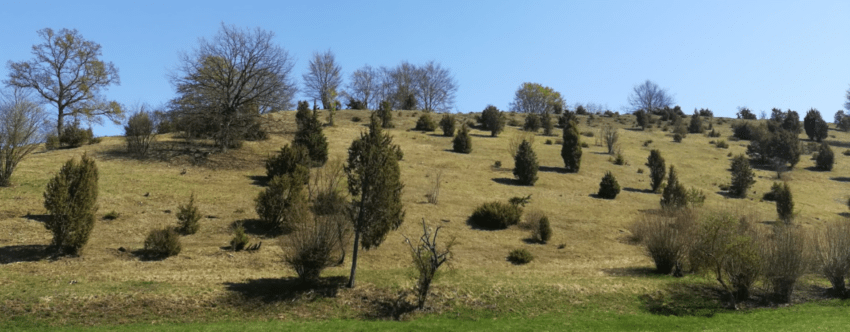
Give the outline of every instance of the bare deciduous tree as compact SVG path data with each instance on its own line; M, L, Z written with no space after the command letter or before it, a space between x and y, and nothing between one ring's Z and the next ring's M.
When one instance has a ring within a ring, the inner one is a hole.
M211 126L216 143L223 151L232 146L239 139L239 135L256 115L275 109L291 109L296 88L290 77L294 61L285 49L273 43L274 33L258 28L252 29L243 29L222 24L218 33L210 40L200 38L198 47L190 53L181 56L179 66L170 76L179 96L171 103L181 112L191 116L192 121Z
M365 65L352 73L349 83L349 93L350 97L363 102L367 109L371 109L371 105L373 105L379 95L379 90L378 92L380 82L379 71L368 65Z
M323 53L314 52L312 58L309 62L309 71L302 76L305 86L305 92L311 97L322 101L323 109L331 109L332 105L335 101L332 94L338 90L342 82L341 67L335 62L335 55L329 50Z
M36 149L44 136L41 127L45 120L46 115L42 106L32 100L28 94L19 89L15 89L9 95L2 95L0 102L0 186L11 186L11 177L18 163L25 157Z
M406 61L404 61L394 68L388 70L388 78L390 85L390 91L394 109L407 110L416 109L418 105L418 101L416 95L418 80L417 76L419 71L417 66Z
M661 88L655 83L647 79L644 83L637 85L633 88L633 93L628 98L629 105L631 106L632 111L643 110L651 113L654 110L666 107L670 107L674 102L673 98L669 94L667 90Z
M32 53L35 57L28 61L16 62L8 61L9 78L3 82L9 86L34 90L45 100L57 108L57 133L62 133L65 116L86 116L89 121L100 122L100 116L105 116L117 124L122 117L121 105L114 101L107 101L100 92L113 84L120 84L118 69L110 62L101 61L101 46L94 42L84 39L77 30L63 29L55 32L48 27L37 32L44 42L32 47Z
M438 269L451 258L452 252L451 250L455 242L452 238L446 246L442 249L438 249L437 238L439 231L442 227L438 227L432 232L427 226L423 217L422 223L423 229L423 234L420 238L420 241L416 244L405 236L405 241L410 247L411 256L416 269L419 274L416 287L417 297L417 308L423 309L429 293L431 284L437 274Z
M440 64L430 61L418 69L416 95L421 102L422 109L426 111L436 111L440 112L449 110L453 107L454 103L455 94L458 88L457 83L447 68L443 68Z

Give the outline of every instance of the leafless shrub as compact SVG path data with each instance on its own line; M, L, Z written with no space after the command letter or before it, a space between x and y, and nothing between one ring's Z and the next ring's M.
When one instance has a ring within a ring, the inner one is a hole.
M644 215L630 227L634 237L646 248L646 253L655 263L657 272L663 274L674 272L680 276L682 272L682 264L684 263L693 238L693 234L698 214L694 209L681 209L681 210Z
M509 140L508 145L508 151L512 159L516 155L520 145L525 141L527 141L533 147L536 135L533 132L523 131L520 130L515 132Z
M442 170L438 170L437 172L433 174L433 184L426 195L428 203L436 205L438 204L438 199L440 191L441 180L442 174Z
M326 163L323 167L316 169L313 173L307 186L310 199L312 202L312 210L317 215L323 215L344 214L347 204L345 195L346 191L343 184L345 177L343 165L343 161L339 158L335 158Z
M603 139L606 146L609 154L614 155L614 149L617 143L619 138L619 134L617 129L611 125L606 123L600 130L600 135Z
M839 296L844 297L848 296L845 285L845 279L850 273L850 224L843 222L830 222L815 236L815 256L818 271L829 280L833 287L834 293Z
M424 307L431 284L437 274L438 269L452 257L451 249L455 243L453 238L442 249L438 248L437 241L438 233L442 227L438 227L432 232L422 219L423 233L418 243L414 244L409 238L405 237L405 241L410 247L410 251L415 268L419 274L416 287L418 306L419 310Z
M805 256L806 238L804 233L800 228L784 225L779 225L773 228L773 232L764 236L760 244L764 272L765 283L780 303L789 303L797 279L807 270L808 261Z
M350 236L350 228L342 217L334 216L316 216L299 225L293 233L281 241L281 245L284 249L284 262L294 270L302 281L312 282L318 279L321 273L325 268L338 265L343 262L345 255L344 249Z

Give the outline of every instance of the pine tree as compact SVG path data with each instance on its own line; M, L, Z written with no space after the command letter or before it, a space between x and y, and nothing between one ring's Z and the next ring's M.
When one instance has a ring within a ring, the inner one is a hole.
M297 130L301 131L305 124L313 118L316 113L310 110L309 102L305 101L299 101L297 106L296 119Z
M351 218L355 235L351 272L348 287L353 288L355 284L355 275L357 264L358 251L361 246L366 250L377 247L383 242L389 231L397 229L404 220L404 213L400 195L404 186L400 178L400 170L398 159L400 149L393 143L390 135L382 132L381 120L374 114L368 132L364 133L350 145L348 159L345 169L348 180L348 188L352 197L351 208Z
M620 187L616 179L610 171L607 171L605 175L602 179L600 183L600 187L597 195L602 198L607 199L614 199L618 195L620 191Z
M312 163L308 150L301 145L291 145L286 144L276 156L272 157L266 161L267 178L270 180L277 176L291 174L302 180L306 184L309 179L309 165Z
M662 193L662 197L660 203L662 208L670 210L675 210L687 206L687 192L684 186L679 182L673 165L671 165L668 177L667 183Z
M385 100L380 103L379 108L376 112L379 118L383 128L394 128L392 121L392 106L391 101Z
M750 186L755 183L754 174L750 166L749 160L742 153L733 158L731 165L732 178L729 190L729 194L734 197L744 198L747 196L747 192Z
M483 111L481 116L481 120L485 129L491 131L491 136L495 137L503 131L505 124L505 120L504 116L500 110L494 106L488 105Z
M690 121L689 127L688 128L688 132L692 134L704 133L703 132L701 117L698 111L695 109Z
M288 232L307 219L308 215L308 198L304 188L305 186L302 181L291 174L285 174L283 175L275 176L264 191L261 191L255 199L255 208L257 213L266 229L277 234Z
M519 146L515 158L515 167L513 173L521 185L526 185L533 186L538 179L537 174L539 166L536 155L528 141L524 140Z
M576 123L570 119L570 121L566 122L563 129L563 142L561 154L565 164L565 168L567 172L577 173L579 171L581 163L582 151L579 133Z
M52 244L60 254L67 254L78 255L87 242L95 223L95 214L97 210L98 184L98 171L94 159L90 158L84 153L79 163L74 159L67 161L56 176L48 183L44 196L44 207L48 210L49 218L45 223L45 227L53 233Z
M312 166L319 167L325 164L328 158L328 144L327 139L323 133L322 125L318 118L316 113L306 119L302 119L293 141L293 146L302 146L307 150Z
M454 115L446 113L444 114L439 123L439 125L443 132L443 136L450 137L454 136L455 132L455 124L456 120Z
M794 204L792 194L786 181L780 188L776 193L776 209L778 214L779 220L783 221L786 224L790 224L793 220L793 214Z
M471 138L469 134L469 130L466 124L463 124L458 132L456 136L453 140L453 151L459 153L471 153L472 147Z
M658 192L661 185L666 174L666 167L664 158L661 155L659 150L653 149L650 154L647 161L646 166L649 167L650 173L651 187L653 192Z

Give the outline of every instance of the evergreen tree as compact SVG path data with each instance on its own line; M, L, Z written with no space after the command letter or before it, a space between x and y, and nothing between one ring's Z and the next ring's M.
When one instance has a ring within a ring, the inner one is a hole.
M505 119L503 113L499 109L492 105L488 105L482 113L481 120L485 129L491 131L491 136L495 137L504 130L505 123Z
M278 234L288 232L292 230L299 224L305 221L308 217L308 199L303 182L291 174L284 174L273 178L266 189L260 192L255 199L255 208L257 213L266 229Z
M649 167L652 191L657 193L661 185L666 174L666 167L664 158L661 155L659 150L653 149L650 154L647 161L646 166Z
M811 108L807 113L804 119L804 127L806 134L810 140L814 140L820 142L827 137L828 133L828 126L821 116L818 110Z
M443 136L450 137L454 136L455 132L455 124L456 120L454 115L447 113L444 114L439 123L439 125L443 132Z
M834 154L830 146L826 142L822 142L818 149L816 161L817 168L823 171L831 171L833 167L834 163Z
M515 167L513 173L521 185L526 185L533 186L538 179L537 174L539 166L536 155L528 141L524 140L519 146L515 158Z
M380 103L379 108L376 112L377 112L379 118L383 128L394 128L394 125L392 123L392 104L389 100L385 100Z
M291 146L287 144L280 150L279 154L271 158L266 161L267 178L270 180L277 176L291 174L297 178L302 179L305 184L309 181L309 166L312 162L308 151L303 145L293 145Z
M311 111L308 101L299 101L297 106L296 119L297 130L300 132L305 125L309 121L314 117L315 112Z
M95 214L97 210L98 186L98 171L94 159L90 158L85 153L79 162L73 159L67 161L56 176L48 183L44 196L44 207L48 211L49 217L44 226L53 233L52 245L61 254L67 254L78 255L87 242L95 223Z
M453 140L453 151L459 153L471 153L472 149L471 139L467 125L463 124L458 132L456 136Z
M779 220L783 221L786 224L790 224L793 220L793 213L794 205L793 198L790 189L786 181L777 191L776 194L776 209L778 214Z
M749 160L742 153L733 158L731 165L732 178L729 190L729 194L734 197L744 198L747 196L747 192L751 185L755 183L754 174L750 166Z
M547 112L541 116L541 126L543 129L543 134L546 136L551 136L553 135L554 125L551 114Z
M563 142L561 154L565 164L565 168L567 172L577 173L580 170L582 151L579 132L576 123L570 119L565 125L563 129Z
M688 132L693 134L702 133L703 131L701 117L698 111L695 108L694 114L692 115L688 129Z
M327 139L323 133L323 127L315 112L313 115L308 118L301 121L297 132L293 141L293 146L302 146L307 150L312 166L320 167L326 163L328 158L328 144Z
M660 203L662 208L670 210L675 210L687 206L687 192L684 186L679 182L673 165L671 165L668 177L667 183L662 193L662 197Z
M597 195L602 198L609 199L614 199L618 195L620 191L620 187L616 179L610 171L607 171L605 175L602 179L600 183L600 187Z
M357 264L358 251L361 246L366 250L377 247L382 243L390 230L397 229L405 219L401 197L403 186L400 177L400 168L398 163L399 147L392 143L391 135L382 132L381 120L373 115L369 130L352 143L349 149L349 155L345 170L348 180L348 188L352 198L350 215L355 235L351 271L348 287L353 288L355 284L355 275Z

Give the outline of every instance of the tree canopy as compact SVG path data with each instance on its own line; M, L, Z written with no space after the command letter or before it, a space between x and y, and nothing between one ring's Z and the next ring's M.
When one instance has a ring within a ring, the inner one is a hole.
M323 53L314 52L312 57L309 62L309 71L302 76L305 87L305 92L308 96L321 101L324 109L331 109L332 105L335 101L334 95L338 90L342 83L342 70L336 61L334 53L329 50Z
M540 114L553 113L564 108L565 102L560 93L549 87L536 83L529 83L527 82L522 84L515 94L514 99L510 106L511 110L520 113Z
M642 109L650 113L657 109L673 106L674 100L667 90L661 88L655 83L647 79L644 83L635 86L632 93L628 98L629 105L630 105L633 112Z

